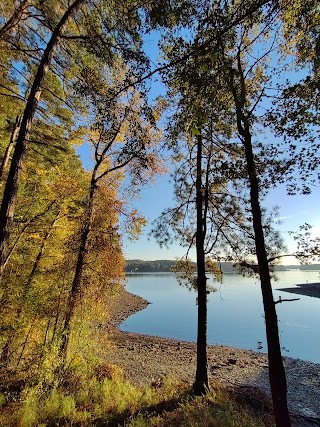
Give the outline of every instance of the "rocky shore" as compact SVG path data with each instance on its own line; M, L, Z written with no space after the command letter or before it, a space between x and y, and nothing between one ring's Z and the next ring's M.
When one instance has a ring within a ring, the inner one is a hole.
M114 344L106 356L108 361L118 365L123 369L125 377L137 385L149 383L156 381L167 375L172 375L191 384L194 380L196 361L196 345L193 343L120 331L118 327L121 322L134 313L147 307L148 302L122 288L119 293L111 298L110 319L107 326L107 330L111 341ZM270 391L268 381L268 367L266 355L248 350L244 350L215 345L208 347L208 365L210 382L240 388L255 387L270 396ZM320 425L320 364L288 358L284 358L288 384L288 399L290 412L295 415L293 426L298 427Z

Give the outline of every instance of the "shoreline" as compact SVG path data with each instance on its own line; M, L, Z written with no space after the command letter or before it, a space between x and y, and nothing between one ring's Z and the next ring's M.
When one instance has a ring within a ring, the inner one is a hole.
M297 284L293 287L292 287L277 289L278 291L282 291L290 293L317 298L320 298L320 283L316 282L317 283L309 283Z
M149 384L166 376L171 375L191 385L194 380L196 364L196 343L160 337L120 331L119 326L126 318L148 306L149 302L138 296L130 293L122 286L119 293L111 297L111 303L109 309L110 319L106 327L112 346L106 355L106 360L121 367L124 373L124 378L137 385ZM270 397L270 390L268 376L268 363L266 354L252 351L217 345L208 345L208 371L210 383L218 383L230 387L253 387L261 390ZM320 409L319 405L320 397L320 365L312 362L283 357L287 376L288 390L288 402L290 412L301 418L299 423L293 425L298 427L315 425L301 420L305 418L320 420Z

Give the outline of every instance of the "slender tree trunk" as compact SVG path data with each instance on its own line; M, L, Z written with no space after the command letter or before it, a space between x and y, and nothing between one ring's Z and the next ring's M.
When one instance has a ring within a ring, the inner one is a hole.
M75 0L67 10L54 30L45 50L37 70L22 118L20 127L16 142L15 148L12 159L10 168L5 187L0 212L0 279L1 281L6 256L8 249L9 235L14 213L16 200L22 167L27 147L27 143L31 130L35 114L41 95L43 82L46 76L54 54L60 39L63 30L71 16L86 0Z
M272 396L275 420L277 427L290 427L291 425L288 411L287 400L287 388L286 377L281 353L281 349L279 337L278 322L272 289L267 255L265 247L264 233L263 231L261 210L259 200L259 189L254 160L251 141L251 136L248 132L244 140L245 146L245 150L250 186L250 198L253 220L253 225L255 237L255 243L258 262L265 317L268 349L269 373L269 377Z
M7 367L9 362L10 352L10 344L12 340L12 336L14 332L11 332L10 335L7 340L1 351L0 360L0 366L3 367Z
M15 338L17 331L19 331L19 320L21 317L23 306L26 300L27 295L28 295L33 278L37 270L45 249L48 240L51 234L53 228L58 218L59 220L60 210L56 215L51 224L49 229L44 237L31 271L26 281L23 285L23 292L16 312L13 327L14 328L10 334L3 349L2 353L0 357L0 362L4 365L9 363L9 353L10 347ZM30 224L31 221L29 221L26 227Z
M204 237L205 238L204 232L205 226L204 214L203 210L204 206L204 200L202 185L202 138L199 134L197 145L197 166L196 189L196 204L197 220L196 243L197 267L197 279L198 301L197 348L197 358L196 377L194 385L194 392L198 395L205 394L209 387L208 381L207 362L207 294L205 266Z
M60 308L62 296L62 289L61 292L59 296L58 305L55 318L54 325L50 342L54 342L56 333L58 326L60 314Z
M11 153L13 148L20 128L21 120L21 116L17 116L16 119L14 127L11 134L10 141L5 151L4 156L1 163L0 170L0 180L2 180L10 158Z
M44 349L47 342L48 334L51 322L51 317L49 317L46 328L43 341L42 348L42 357L44 353Z
M266 251L261 210L259 199L260 192L253 151L250 127L250 123L245 113L246 97L246 84L241 62L240 52L238 52L237 59L237 63L240 82L240 86L237 91L234 79L234 73L231 69L231 87L236 108L238 131L245 149L245 155L250 188L250 199L255 240L255 245L258 263L265 318L268 349L269 377L276 427L291 427L287 401L287 389L286 376L282 359L277 316L272 289L268 259Z
M51 223L50 226L43 239L37 255L35 261L34 261L32 269L24 285L24 292L23 297L24 299L29 291L30 287L30 286L35 274L38 269L40 262L47 245L48 240L51 235L53 229L60 216L61 210L59 210L54 218Z
M95 175L96 170L94 170L92 175L90 187L89 198L86 215L82 229L80 239L80 244L77 259L74 278L73 279L72 285L67 304L62 337L60 347L60 352L64 362L66 358L68 345L70 336L71 322L75 309L76 304L81 288L81 282L88 238L91 226L93 214L93 203L96 186Z
M0 29L0 39L1 39L12 30L16 27L17 27L19 23L23 18L25 13L27 13L28 9L31 5L31 1L29 0L23 0L20 4L15 10L15 11L11 17Z
M36 318L35 316L31 324L27 333L23 344L22 347L20 354L18 358L18 360L16 364L15 370L17 370L21 361L25 350L28 342L29 336L32 330L36 320Z

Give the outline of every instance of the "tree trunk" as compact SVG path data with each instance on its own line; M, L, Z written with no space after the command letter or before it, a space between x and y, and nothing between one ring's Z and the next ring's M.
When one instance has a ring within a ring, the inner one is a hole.
M25 224L20 232L19 236L16 239L12 245L12 246L8 252L3 264L3 268L5 268L9 261L11 256L14 252L25 232L28 228L34 221L47 213L55 203L55 201L53 201L53 202L49 204L45 210L40 213L35 215ZM51 228L53 227L54 223L58 218L56 218L51 226ZM43 239L47 239L51 233L51 229L48 236Z
M24 284L24 288L23 299L25 298L29 291L31 283L38 268L44 252L46 248L47 243L54 227L60 216L61 210L59 210L52 221L49 228L44 237L35 260L31 271L25 283Z
M15 10L15 11L11 17L0 29L0 39L2 39L8 33L15 28L24 17L24 15L27 11L31 4L30 0L23 0L20 4Z
M234 78L234 71L231 69L231 88L236 108L237 122L237 128L241 139L245 149L245 155L250 188L250 200L253 222L255 245L258 264L265 318L268 350L269 374L269 378L273 404L273 408L276 425L278 427L291 427L287 401L287 389L286 376L282 359L277 317L271 282L268 259L266 251L261 209L259 199L259 184L256 169L252 145L252 139L249 120L245 113L246 97L246 83L242 68L240 50L237 55L237 62L240 84L237 90Z
M5 151L4 156L1 163L0 170L0 180L2 180L9 161L10 156L13 148L20 128L21 120L21 116L17 116L16 119L14 127L11 134L10 141Z
M72 285L68 300L65 317L60 349L60 354L64 362L66 358L70 335L71 325L71 321L74 313L77 300L81 287L81 282L88 238L91 226L93 214L93 203L96 186L95 175L96 170L94 170L92 175L90 187L89 199L85 218L80 237L80 244L77 259L74 278L73 279Z
M29 336L32 330L36 320L36 316L35 316L31 324L27 333L24 341L22 347L21 351L16 364L15 369L16 370L17 370L21 361L25 350L28 342Z
M47 73L55 51L61 36L61 33L71 16L85 0L76 0L67 10L54 30L45 50L37 70L22 118L21 123L11 164L4 191L0 212L0 279L1 281L6 256L8 249L9 235L14 213L17 194L22 167L27 147L27 143L31 130L35 113L41 96L43 82Z
M269 373L269 377L273 403L274 414L277 427L290 427L291 425L288 411L287 400L287 388L286 377L281 352L278 327L278 323L271 283L268 260L265 245L260 204L259 201L259 189L254 160L251 141L251 136L248 131L244 140L247 166L250 184L250 198L253 220L253 225L255 237L255 243L258 262L265 317L268 349Z
M9 364L9 351L12 344L19 329L19 321L22 317L23 306L30 290L30 286L37 270L45 249L48 240L51 234L53 227L59 218L60 210L56 215L51 224L49 229L46 233L44 237L31 271L26 281L23 285L23 290L13 323L13 329L9 336L3 349L0 358L0 364L5 365ZM31 221L25 226L27 227Z
M198 395L205 394L209 388L207 366L207 294L205 266L204 237L205 223L203 212L204 204L202 186L202 138L199 134L197 145L197 166L196 189L196 204L197 220L196 243L197 265L197 279L198 301L197 347L197 358L196 377L194 385L194 392Z

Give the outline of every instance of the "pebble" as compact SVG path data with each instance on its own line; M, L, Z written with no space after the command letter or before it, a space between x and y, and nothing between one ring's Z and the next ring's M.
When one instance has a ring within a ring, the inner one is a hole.
M106 355L106 360L120 366L124 371L125 376L135 384L142 385L169 374L189 383L194 381L196 365L196 344L192 343L138 334L121 332L117 328L119 323L135 312L146 307L148 303L141 298L129 293L122 289L119 294L113 298L113 302L110 307L110 322L105 326L110 338L115 344ZM263 353L214 345L216 346L208 346L209 378L212 383L216 380L227 385L257 387L270 397L267 356ZM320 364L283 357L287 377L288 393L288 403L290 412L298 416L293 423L294 427L308 427L314 425L320 425L320 386L319 382ZM317 420L318 424L309 423L306 418L310 417ZM129 358L127 354L129 348L131 354ZM115 311L117 315L117 321L114 316Z

